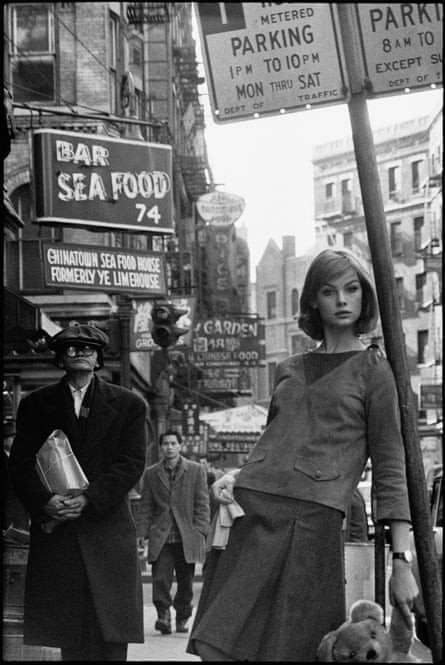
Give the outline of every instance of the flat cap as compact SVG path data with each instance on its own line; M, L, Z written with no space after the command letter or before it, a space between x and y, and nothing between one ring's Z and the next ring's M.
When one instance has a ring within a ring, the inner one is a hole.
M108 344L108 336L101 330L93 326L82 324L78 324L67 327L52 337L49 343L49 348L55 350L59 349L60 347L69 345L75 343L81 343L102 348L106 347Z

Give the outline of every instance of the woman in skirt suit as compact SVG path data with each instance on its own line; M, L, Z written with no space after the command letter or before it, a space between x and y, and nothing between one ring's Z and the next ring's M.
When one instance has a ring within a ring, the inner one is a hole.
M286 358L277 368L266 428L242 469L225 475L213 485L217 500L229 504L234 497L246 514L234 521L226 550L211 553L207 561L204 584L187 650L208 661L314 661L321 638L329 631L336 629L346 618L341 524L368 458L371 457L377 506L376 520L390 525L394 559L390 584L391 602L399 607L410 626L412 602L418 590L405 554L409 547L410 516L405 473L405 458L395 381L389 364L377 346L366 347L358 336L374 329L378 312L375 294L369 278L356 257L348 251L327 249L311 262L301 295L299 327L320 344L315 349Z

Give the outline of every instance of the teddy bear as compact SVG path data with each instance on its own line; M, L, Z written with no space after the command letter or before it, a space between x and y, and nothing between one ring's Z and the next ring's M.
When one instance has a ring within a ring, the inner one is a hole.
M358 600L351 607L348 621L344 622L337 630L327 633L322 639L317 651L317 662L366 662L371 663L420 662L409 653L412 641L412 633L406 628L398 608L393 608L390 632L386 631L384 625L384 615L381 606L371 600ZM394 648L394 646L401 647L403 651ZM404 631L403 637L399 634Z

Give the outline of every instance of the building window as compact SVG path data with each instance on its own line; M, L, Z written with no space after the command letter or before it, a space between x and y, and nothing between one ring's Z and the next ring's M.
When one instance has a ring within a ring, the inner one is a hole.
M12 88L14 101L19 102L35 102L46 103L55 101L55 47L53 14L47 3L33 3L31 4L15 5L11 6L10 15L10 29L11 39L9 43L9 50Z
M306 341L301 334L291 335L291 354L294 355L298 353L302 353L306 350L307 346L307 342Z
M416 300L418 304L423 304L424 300L424 288L426 284L426 272L420 273L415 275L416 295Z
M391 223L390 228L390 237L391 251L393 256L402 254L403 250L402 236L401 227L401 223L402 222L399 221Z
M31 193L29 184L24 184L11 193L11 199L13 206L24 223L24 226L17 241L13 244L11 257L8 256L7 261L12 261L11 271L8 277L12 283L18 283L20 290L33 292L54 290L54 287L45 287L43 269L41 258L41 240L60 241L62 230L57 227L53 228L45 226L32 224L31 201Z
M273 319L277 317L276 304L276 292L274 291L270 291L272 292L267 292L266 296L267 300L267 318L269 319Z
M299 293L298 289L294 288L293 288L291 292L291 310L292 316L294 316L298 314L299 308Z
M425 217L422 216L414 218L414 250L419 252L422 248L422 230L424 223L424 218Z
M404 281L403 277L397 277L395 278L396 286L396 291L400 310L404 310L405 308L404 286Z
M353 247L353 235L352 231L348 231L343 233L343 243L345 248L352 249Z
M417 364L425 364L426 360L426 350L428 343L428 337L429 335L428 330L417 330Z
M274 387L274 383L275 375L277 364L276 362L268 362L267 367L268 365L268 382L269 394L272 395Z
M332 182L330 182L325 184L325 198L328 199L333 198L334 194L334 183Z
M343 214L349 214L353 211L352 188L352 180L349 178L341 180L341 197L342 205L341 209Z
M396 200L400 195L401 188L400 177L400 166L392 166L394 167L389 167L388 172L388 182L389 198Z
M422 159L411 163L411 179L412 193L415 194L419 193L420 187L420 167L422 163Z

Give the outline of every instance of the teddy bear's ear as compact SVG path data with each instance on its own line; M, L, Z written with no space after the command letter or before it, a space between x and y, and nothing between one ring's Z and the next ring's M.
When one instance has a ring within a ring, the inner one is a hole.
M335 641L337 636L338 630L336 631L332 631L328 633L323 637L317 650L317 662L334 662L334 658L332 652Z
M383 610L379 604L369 600L358 600L350 607L350 618L351 622L359 622L368 619L373 619L382 625L384 620L383 614Z

